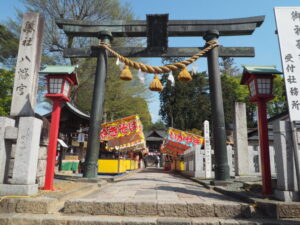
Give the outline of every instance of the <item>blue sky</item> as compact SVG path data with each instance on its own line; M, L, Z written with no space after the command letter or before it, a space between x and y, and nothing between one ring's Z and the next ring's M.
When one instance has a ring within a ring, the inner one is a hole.
M22 9L24 8L22 3L18 0L0 0L0 22L2 22L6 21L9 17L13 18L17 15L15 9L17 8Z
M201 20L210 19L225 19L247 17L265 15L265 20L261 27L257 28L253 35L248 36L224 37L219 37L219 43L226 47L255 47L256 56L253 58L235 58L236 66L240 67L242 64L255 65L276 65L279 70L281 70L281 66L278 42L277 37L274 32L276 28L275 23L273 8L277 6L300 6L300 0L213 0L209 1L199 0L190 0L186 1L178 0L121 0L122 3L130 3L134 14L140 19L146 19L146 14L161 14L168 13L170 20L174 19L178 20L193 19ZM9 17L15 17L15 8L23 7L19 0L0 0L0 21L3 22ZM169 47L184 47L203 46L204 44L202 37L192 38L169 38ZM157 121L159 118L158 114L159 106L158 94L156 94L149 106L153 121ZM196 62L200 66L199 71L206 71L206 59L201 59ZM148 64L155 65L160 65L162 61L158 58L154 59L147 59ZM149 75L149 82L153 77Z
M253 58L235 58L236 66L240 67L244 64L253 65L276 65L279 70L281 70L281 66L279 49L277 37L275 33L276 28L273 8L277 6L300 6L300 0L294 0L213 0L209 1L199 0L190 0L186 1L178 0L125 0L122 2L129 2L132 6L133 12L141 19L146 19L145 14L151 14L168 13L170 20L174 19L178 20L193 19L201 20L212 19L223 19L238 18L265 15L266 17L264 22L251 36L223 37L219 37L219 43L226 47L255 47L256 56ZM203 46L204 42L201 37L194 38L169 38L169 46L186 47ZM154 120L158 120L159 102L157 100L150 103L150 110ZM198 71L203 71L207 70L206 59L201 59L196 63L200 66ZM160 65L160 59L154 59L148 62L155 65Z

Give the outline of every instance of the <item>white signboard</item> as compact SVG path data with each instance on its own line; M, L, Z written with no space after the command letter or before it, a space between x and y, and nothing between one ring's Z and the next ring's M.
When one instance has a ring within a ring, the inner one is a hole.
M206 119L206 121L204 121L204 139L205 157L205 177L207 178L211 178L211 172L212 168L211 163L211 148L210 144L209 129L209 123Z
M40 68L41 51L43 31L44 27L44 20L42 16L38 13L31 13L27 14L24 14L23 19L21 30L20 38L17 61L14 82L13 94L11 107L11 111L10 115L15 116L33 116L36 102L36 98L38 85L38 76Z
M78 142L81 143L85 141L85 134L83 133L79 133L78 136Z
M61 139L57 139L60 145L64 148L68 148L68 145Z
M282 63L284 74L286 89L290 118L291 121L300 121L300 7L274 7L275 15L278 33L281 55Z

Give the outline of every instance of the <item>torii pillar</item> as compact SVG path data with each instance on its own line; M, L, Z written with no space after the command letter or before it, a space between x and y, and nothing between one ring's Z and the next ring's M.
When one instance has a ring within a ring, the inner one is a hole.
M213 133L214 143L213 141L215 156L215 180L220 180L225 181L230 178L229 166L228 164L226 142L226 134L225 125L224 112L222 92L220 72L219 64L218 60L219 54L218 46L208 51L207 56L208 68L209 80L210 96L211 100L212 116ZM216 30L210 30L206 32L203 38L208 42L209 41L218 39L220 33Z

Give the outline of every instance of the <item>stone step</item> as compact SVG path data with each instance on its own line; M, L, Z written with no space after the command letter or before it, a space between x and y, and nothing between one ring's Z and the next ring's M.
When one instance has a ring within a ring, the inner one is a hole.
M189 201L185 202L173 201L161 201L129 200L124 201L104 200L82 199L72 199L66 201L64 207L63 212L66 214L71 214L100 215L123 216L150 216L173 217L213 217L236 218L256 218L265 217L265 215L261 214L255 207L249 204L241 203L221 203L223 201L211 203L202 203L198 201Z
M44 214L57 212L64 207L64 201L71 198L78 197L82 197L91 193L99 188L100 184L92 183L81 187L74 190L58 193L54 195L49 195L26 198L24 197L1 197L0 202L0 213L23 213ZM101 187L107 183L101 183Z
M75 215L69 216L58 214L13 214L0 214L0 224L3 225L300 225L300 220L282 220L260 219L237 219L215 218L209 218L205 217L201 218L172 218L168 217L164 218L158 217L143 217L105 216L91 216Z

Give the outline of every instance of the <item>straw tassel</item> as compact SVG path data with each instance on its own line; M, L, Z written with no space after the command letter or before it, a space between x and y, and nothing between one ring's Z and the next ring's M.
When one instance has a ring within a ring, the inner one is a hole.
M128 66L125 66L120 75L120 79L128 81L133 79L132 74Z
M163 90L163 87L157 75L156 74L149 87L149 89L152 91L157 91L159 92Z
M180 81L187 82L192 80L192 78L190 74L187 69L188 68L185 68L179 73L178 78Z

